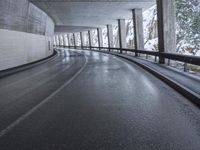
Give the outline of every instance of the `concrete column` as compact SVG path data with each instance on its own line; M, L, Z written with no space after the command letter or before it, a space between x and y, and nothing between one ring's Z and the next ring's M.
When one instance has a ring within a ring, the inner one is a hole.
M55 34L55 41L56 47L58 43L57 42L57 36Z
M54 43L54 46L56 46L56 40L54 35L53 39Z
M58 40L58 46L62 45L61 44L59 35L57 36Z
M56 42L56 46L60 45L59 44L58 37L59 36L55 35Z
M59 42L59 46L61 46L61 37L62 36L58 35Z
M98 39L98 43L99 47L103 47L103 38L102 29L101 28L97 28Z
M62 46L62 35L59 35L60 42L60 46Z
M67 34L64 35L65 39L65 43L67 44L64 45L68 46L68 39L66 38Z
M67 33L68 43L68 47L72 46L71 45L70 39L70 35L68 34Z
M107 25L107 29L108 39L108 46L109 48L113 48L114 47L113 36L113 29L112 25ZM109 50L110 52L110 49Z
M54 46L56 46L57 45L56 40L56 36L54 36Z
M84 40L84 36L83 32L80 32L81 47L83 48L85 41Z
M157 0L157 5L158 23L158 35L159 41L158 39L159 48L159 52L175 52L176 50L176 41L175 24L175 10L176 12L175 4L175 0ZM164 64L165 63L165 59L160 56L159 58L159 62L160 64Z
M62 35L63 41L63 46L64 48L66 44L64 35Z
M134 33L134 39L135 49L138 50L143 50L144 48L144 40L143 25L143 18L142 9L133 9L132 14L133 12L133 17ZM137 52L136 55L137 57Z
M91 31L88 31L89 42L89 46L91 50L92 44L92 38Z
M119 43L120 49L126 48L126 30L125 23L125 19L118 19L118 23L119 33ZM120 50L120 53L122 53L122 50Z
M73 35L74 47L76 50L76 40L75 33L73 33Z
M58 40L56 35L55 34L56 46L58 46Z

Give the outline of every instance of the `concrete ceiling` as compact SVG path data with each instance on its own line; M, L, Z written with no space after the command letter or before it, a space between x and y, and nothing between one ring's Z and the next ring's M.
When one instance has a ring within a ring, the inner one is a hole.
M104 26L107 24L115 24L117 23L117 19L128 19L132 18L132 15L131 10L134 8L141 8L145 10L155 4L155 0L30 0L30 1L43 10L53 19L56 25L55 32L75 32L86 31L86 30Z

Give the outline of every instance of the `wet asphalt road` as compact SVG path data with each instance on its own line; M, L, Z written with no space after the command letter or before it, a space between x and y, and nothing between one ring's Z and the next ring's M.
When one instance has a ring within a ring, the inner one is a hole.
M96 52L82 51L62 50L54 60L31 69L0 79L0 150L200 150L200 110L186 99L155 77L134 64L113 56Z

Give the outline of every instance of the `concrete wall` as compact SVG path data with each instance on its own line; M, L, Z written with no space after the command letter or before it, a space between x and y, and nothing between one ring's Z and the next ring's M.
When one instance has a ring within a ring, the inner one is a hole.
M0 70L3 70L21 65L28 63L47 57L53 53L53 41L54 27L54 23L50 17L45 13L27 0L2 0L0 3Z

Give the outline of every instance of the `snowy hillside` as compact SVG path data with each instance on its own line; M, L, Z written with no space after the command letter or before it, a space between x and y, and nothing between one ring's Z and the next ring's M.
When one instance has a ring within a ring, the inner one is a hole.
M181 54L200 56L200 0L176 0L176 13L177 19L176 24L177 46L176 50L173 51ZM158 51L158 41L157 18L157 12L156 5L154 5L143 13L144 36L144 40L145 50L154 51ZM134 42L133 25L133 21L133 19L126 20L126 36L127 48L134 48ZM119 47L119 38L118 27L117 25L113 25L114 43L114 47ZM106 26L105 26L102 31L103 31L103 45L104 47L108 47L108 43L107 30ZM92 45L94 46L98 46L97 31L95 30L93 31L92 32ZM88 33L89 32L85 32L85 36L84 37L85 41L85 45L89 46ZM77 45L80 45L80 34L76 34L77 40ZM70 35L71 39L70 42L72 46L73 44L73 37L74 36Z
M197 32L190 35L180 27L184 25L182 24L187 24L187 29L184 30L190 30L191 26L195 26L191 24L188 25L188 22L182 22L178 21L181 19L177 18L177 22L176 26L177 26L176 30L177 36L177 49L173 51L175 52L187 55L193 55L200 56L200 29L195 29L198 31ZM154 51L158 51L158 40L157 19L157 12L156 5L154 5L143 13L144 36L144 41L145 49L147 50ZM133 38L134 40L133 27L133 22L131 18L130 20L126 20L126 32L127 38L126 36L127 46L129 48L134 48L134 43ZM200 27L200 3L198 0L193 0L197 3L188 3L193 6L191 11L193 11L191 15L188 17L194 18L193 14L197 16L197 21L199 21L195 23L199 24L197 27ZM117 47L119 46L118 29L116 25L112 28L114 29L114 46ZM105 27L103 30L103 36L104 46L107 46L107 31ZM183 5L183 3L187 3L192 0L190 0L177 0L177 3L181 1L181 5ZM184 12L179 13L178 9L177 11L177 16L185 15L184 10L180 10ZM181 39L180 35L182 35Z

